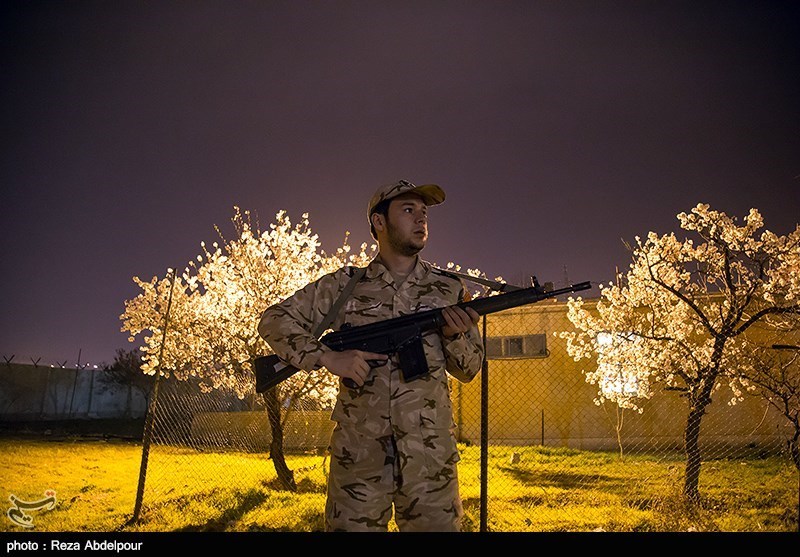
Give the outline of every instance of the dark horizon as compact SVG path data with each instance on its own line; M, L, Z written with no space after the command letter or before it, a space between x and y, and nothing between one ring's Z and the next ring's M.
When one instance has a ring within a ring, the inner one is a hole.
M22 364L40 356L43 363L67 362L111 363L118 348L133 349L120 329L124 302L140 293L131 277L164 277L168 267L184 268L200 251L200 243L218 241L215 225L230 236L235 205L256 214L263 229L284 209L295 223L306 212L327 253L336 250L349 230L351 246L372 242L364 213L369 197L381 183L398 179L441 184L449 197L430 212L430 241L422 257L444 267L449 261L518 284L535 274L540 282L609 282L631 262L624 244L650 232L683 234L676 217L701 202L740 220L754 207L764 216L765 228L783 236L796 228L800 213L800 4L783 2L432 2L207 2L4 2L2 12L3 128L3 215L0 354Z

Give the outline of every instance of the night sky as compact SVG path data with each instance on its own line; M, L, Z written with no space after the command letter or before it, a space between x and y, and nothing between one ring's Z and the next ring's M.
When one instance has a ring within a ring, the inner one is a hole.
M352 246L370 240L365 214L367 201L378 185L398 179L440 184L449 195L445 203L430 210L430 240L423 257L444 267L450 261L517 284L534 274L543 282L607 282L631 263L624 243L651 231L681 233L676 216L702 202L741 220L753 206L763 214L767 230L786 235L800 220L800 3L761 1L302 1L41 1L3 2L0 23L2 234L0 238L0 355L22 363L41 357L40 363L111 363L117 348L133 349L120 329L124 302L140 293L131 277L165 276L167 267L182 269L201 252L200 243L219 240L214 225L231 234L234 205L255 213L264 230L283 208L295 223L306 212L326 251L333 252L350 230Z

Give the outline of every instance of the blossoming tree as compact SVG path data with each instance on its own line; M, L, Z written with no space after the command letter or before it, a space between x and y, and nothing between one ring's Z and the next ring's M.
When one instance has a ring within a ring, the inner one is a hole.
M752 371L748 377L749 382L754 385L764 399L786 418L792 432L787 440L787 446L790 457L796 468L800 473L800 346L797 339L800 338L800 331L794 330L788 334L778 326L772 330L776 342L760 345L754 354ZM787 339L793 344L785 344ZM800 504L797 511L800 513ZM800 497L800 489L797 496Z
M142 335L143 372L184 380L196 376L200 381L200 388L206 392L222 388L234 391L241 399L253 390L252 360L272 351L258 334L257 325L264 308L284 299L309 282L346 264L364 266L372 258L375 248L362 244L358 253L351 253L347 233L341 247L331 256L321 250L318 236L312 233L306 213L295 226L284 211L278 212L268 231L261 232L249 213L236 207L232 220L236 234L235 239L227 240L217 227L223 245L215 242L210 247L201 242L202 253L186 267L181 276L176 273L172 287L171 273L160 279L154 277L149 281L132 278L143 290L138 296L125 302L122 331L130 333L129 341L135 342L137 336ZM282 485L295 489L293 474L286 466L283 456L283 427L287 414L281 408L293 409L299 401L312 400L323 406L329 406L335 398L337 385L334 377L323 369L312 372L297 374L264 395L272 431L270 454ZM172 293L168 326L163 323L171 289Z
M800 330L800 226L784 237L764 229L762 216L752 208L741 226L724 213L711 210L707 204L699 204L689 212L677 215L682 228L700 237L698 244L692 239L678 240L675 235L650 232L644 241L637 236L629 271L618 283L601 287L601 298L591 312L580 298L568 301L568 316L578 332L560 333L567 341L567 351L576 360L593 359L597 367L583 370L587 381L598 386L598 404L607 399L622 407L642 411L641 403L662 388L684 391L688 407L684 436L686 463L683 493L689 501L697 501L701 458L699 443L702 418L716 391L725 383L732 389L734 404L748 390L753 390L753 353L759 346L759 336L750 334L755 328Z

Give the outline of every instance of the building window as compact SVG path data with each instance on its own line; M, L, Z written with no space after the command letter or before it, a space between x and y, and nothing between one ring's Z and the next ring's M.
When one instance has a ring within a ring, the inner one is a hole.
M499 337L488 337L486 343L486 359L545 358L549 355L547 348L545 334L538 334L534 335L517 336Z

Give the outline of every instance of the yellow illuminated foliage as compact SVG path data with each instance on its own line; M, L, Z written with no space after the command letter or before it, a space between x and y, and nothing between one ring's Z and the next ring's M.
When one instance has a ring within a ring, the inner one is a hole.
M588 358L597 366L583 371L587 381L598 386L597 404L609 399L621 407L641 410L641 402L653 396L659 386L685 391L690 405L707 403L706 395L717 391L724 381L733 391L729 404L735 404L744 392L752 389L753 354L760 340L751 334L754 330L800 330L800 226L783 237L763 229L763 220L757 209L751 209L741 226L724 213L710 210L707 204L699 204L690 211L677 216L682 228L699 237L697 244L693 239L678 240L674 234L659 235L651 231L644 240L638 237L631 249L633 257L628 273L615 283L601 286L601 299L591 308L580 298L568 300L568 317L578 331L559 333L567 342L568 353L577 361Z
M173 273L146 281L133 277L134 282L143 290L138 296L125 302L122 331L129 333L131 342L141 335L144 372L183 380L195 376L201 379L201 388L207 391L218 388L231 389L241 397L251 391L254 380L250 364L255 357L271 353L269 346L258 336L257 325L264 308L284 299L309 282L344 265L364 266L374 257L376 246L364 244L353 254L348 242L348 232L342 245L331 256L322 251L318 236L311 231L307 214L303 214L299 223L293 225L285 211L279 211L269 229L262 232L252 221L250 213L236 207L232 220L237 237L227 241L217 227L222 243L201 244L202 252L176 277L168 319L166 340L163 331ZM334 400L336 385L335 378L323 369L315 372L297 374L281 385L282 392L296 398L309 397L324 405ZM159 360L163 341L163 358Z

